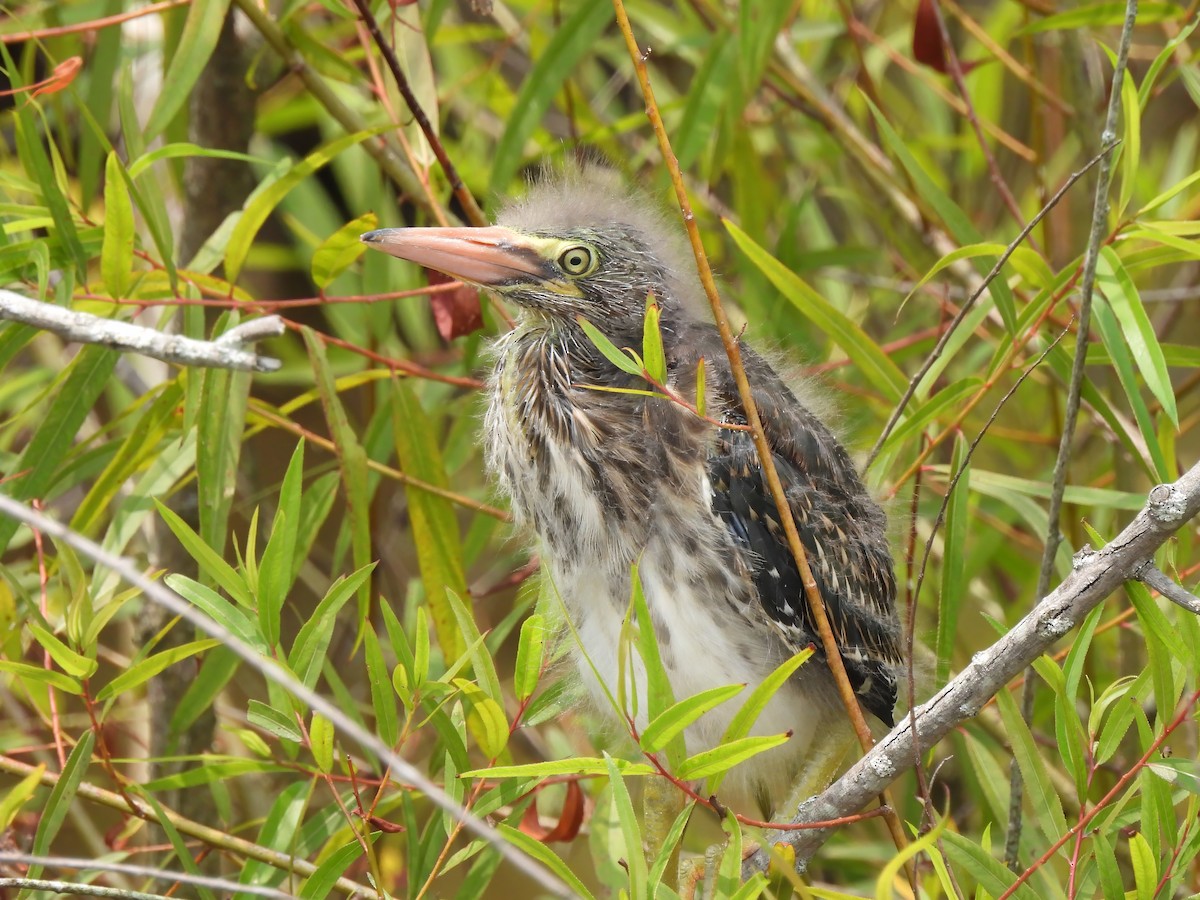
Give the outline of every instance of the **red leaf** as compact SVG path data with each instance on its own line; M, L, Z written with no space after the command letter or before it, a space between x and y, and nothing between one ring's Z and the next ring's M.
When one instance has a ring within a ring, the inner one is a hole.
M526 809L519 826L519 830L543 843L558 842L570 842L576 838L584 821L585 804L583 793L577 781L569 781L567 785L567 792L559 818L552 828L546 829L540 822L537 810L536 796L541 788L535 789L534 802Z
M946 53L941 31L931 0L919 0L914 17L912 48L915 60L943 74L947 73Z
M436 327L443 340L448 341L475 331L483 326L480 294L474 289L463 284L456 290L436 294L431 297L431 306ZM427 270L430 285L450 283L453 279L439 272Z

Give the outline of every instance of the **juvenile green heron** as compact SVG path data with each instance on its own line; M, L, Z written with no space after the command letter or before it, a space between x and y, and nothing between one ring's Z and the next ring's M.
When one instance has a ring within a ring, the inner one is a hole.
M385 228L361 236L375 248L481 287L518 306L516 326L497 341L484 432L488 461L512 503L517 520L538 534L543 564L561 595L580 639L579 668L600 708L608 707L596 674L615 692L619 672L618 643L630 593L631 565L637 565L662 657L677 700L722 684L758 684L783 660L820 639L749 433L716 426L670 399L595 387L645 391L647 383L613 365L583 333L577 318L587 318L618 346L641 348L647 295L659 303L669 388L694 401L698 360L705 360L709 418L744 425L744 415L718 332L704 317L701 291L683 245L646 198L615 189L606 176L584 171L551 179L505 210L494 228ZM761 357L746 348L742 354L770 446L849 676L863 707L891 726L900 661L894 575L883 510L870 498L843 446ZM798 782L827 781L846 747L850 729L825 662L804 664L761 714L754 733L793 732L789 742L735 769L724 785L735 807L752 799L768 815ZM737 705L724 704L703 717L685 732L690 754L717 745ZM645 690L644 669L634 679Z

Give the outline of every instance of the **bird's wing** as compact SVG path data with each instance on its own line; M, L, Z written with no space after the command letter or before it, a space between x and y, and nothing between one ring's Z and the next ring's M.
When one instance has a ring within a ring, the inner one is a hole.
M896 673L901 660L895 604L896 585L884 514L868 495L844 449L818 418L802 406L764 361L748 354L746 362L768 443L855 694L866 709L891 727L897 691ZM722 429L707 461L713 509L727 526L737 546L745 555L762 609L795 648L820 643L811 609L749 432ZM731 377L722 370L713 384L730 422L741 424L745 421Z

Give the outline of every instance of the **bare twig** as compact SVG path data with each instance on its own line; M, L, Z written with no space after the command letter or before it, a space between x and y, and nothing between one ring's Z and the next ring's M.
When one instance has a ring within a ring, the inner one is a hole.
M394 771L471 832L493 844L499 854L554 896L569 897L573 894L555 875L508 843L491 827L468 811L414 766L343 712L338 705L309 688L273 659L262 655L243 640L162 584L147 577L127 558L114 555L99 545L59 522L7 496L0 494L0 512L65 543L100 565L106 567L140 590L148 599L187 621L199 630L220 641L222 645L262 675L326 718L343 734L355 741L379 761Z
M1048 509L1048 528L1034 597L1043 597L1050 584L1061 536L1059 528L1068 467L1080 405L1090 328L1090 322L1096 270L1100 250L1106 234L1109 205L1108 195L1112 173L1111 157L1106 150L1101 150L1091 226L1083 267L1075 353L1067 395L1063 429L1053 472ZM1122 85L1137 14L1137 0L1127 0L1125 19L1111 83L1109 103L1100 143L1106 147L1115 143L1121 108ZM1005 849L1005 861L1014 872L1019 865L1019 845L1022 821L1023 783L1015 755L1010 767L1010 807ZM1026 722L1032 716L1036 683L1031 669L1022 688L1021 709Z
M646 113L656 135L664 162L668 168L696 262L697 272L707 298L729 362L731 371L756 450L763 476L777 509L790 551L796 563L825 657L847 717L864 752L873 746L874 740L846 671L824 604L807 559L786 494L782 486L742 361L740 345L726 316L687 193L678 161L672 149L655 100L643 53L638 45L622 0L612 0L618 25L624 37L645 101ZM881 796L881 804L889 809L883 815L897 850L903 850L907 843L895 806L887 796Z
M867 467L871 465L925 376L937 361L958 327L1015 251L1049 211L1053 209L1072 186L1106 156L1117 145L1115 141L1108 145L1082 168L1072 174L1054 195L1022 229L997 260L993 267L978 286L967 298L921 367L913 376L868 456Z
M72 870L118 873L136 877L199 886L227 892L231 895L238 893L275 898L286 898L292 895L273 888L234 882L224 879L142 865L59 856L49 856L0 851L0 864L13 864Z
M123 900L170 900L167 896L163 895L83 883L14 877L2 877L0 881L0 889L11 888L40 891L50 894L59 894L71 896L90 896L112 898Z
M52 332L69 341L102 345L155 358L167 362L186 366L219 368L245 371L272 372L281 368L279 360L244 349L241 345L284 334L284 324L278 316L268 316L250 320L231 329L212 341L200 341L117 320L69 309L33 299L5 290L0 290L0 318L18 322Z
M976 715L988 700L1085 617L1111 593L1132 576L1154 552L1200 510L1200 464L1196 465L1175 483L1159 485L1150 492L1146 506L1122 532L1100 551L1084 550L1077 554L1070 575L994 645L973 656L971 663L911 717L907 717L825 792L803 803L794 821L800 823L836 818L862 808L905 771L913 756L915 719L918 752L929 750L960 723ZM771 844L781 840L792 846L800 863L806 862L831 835L832 829L770 834L763 846L744 866L743 875L767 869Z
M1200 615L1200 598L1185 589L1160 570L1153 562L1149 561L1145 567L1138 575L1138 579L1167 599L1194 614Z

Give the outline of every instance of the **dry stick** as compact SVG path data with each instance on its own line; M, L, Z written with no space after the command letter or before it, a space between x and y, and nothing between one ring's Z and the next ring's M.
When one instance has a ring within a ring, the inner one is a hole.
M742 362L739 344L725 314L684 184L678 161L673 152L655 100L644 57L636 42L622 0L612 0L618 25L624 37L644 96L647 116L656 134L663 159L669 170L696 261L698 273L707 297L726 352L763 472L781 521L792 554L799 570L827 662L846 712L864 752L870 750L874 741L846 672L826 611L798 534L790 506L776 470L773 457ZM899 818L890 799L882 795L881 804L889 809L883 816L898 850L903 850L907 844Z
M353 0L363 22L387 64L400 92L415 120L429 143L445 174L453 192L469 221L473 226L484 226L489 224L470 191L467 189L409 84L392 47L387 43L366 0Z
M794 823L827 820L862 808L885 787L901 775L911 761L915 745L920 753L930 749L962 722L976 715L997 692L1082 620L1088 613L1139 571L1158 548L1200 511L1200 464L1195 465L1173 484L1160 484L1150 491L1146 505L1126 528L1099 551L1083 550L1075 555L1071 573L1025 617L987 649L975 654L969 664L911 717L907 717L822 794L803 803ZM792 846L801 865L831 836L831 828L770 836L764 847L779 839ZM746 877L769 866L770 854L761 848L742 868Z
M1070 188L1107 155L1120 142L1114 141L1106 146L1081 169L1073 173L1055 194L1021 230L1015 239L1009 244L980 284L966 300L921 367L913 377L868 456L866 466L871 465L925 376L937 361L955 331L1015 251L1049 211L1053 209Z
M1068 390L1062 434L1053 472L1048 509L1048 528L1034 597L1041 598L1049 587L1061 538L1059 527L1066 484L1067 471L1080 406L1097 263L1102 242L1106 233L1109 208L1108 194L1112 173L1111 156L1103 150L1096 185L1093 213L1080 288L1081 292L1075 352ZM1100 143L1108 145L1114 142L1121 109L1121 90L1137 14L1137 0L1127 0L1125 18L1111 84L1109 103ZM1010 766L1010 799L1008 829L1005 846L1005 862L1014 872L1019 866L1019 846L1022 823L1023 782L1015 755ZM1022 689L1021 712L1025 722L1032 717L1037 680L1031 668Z
M82 871L105 872L129 875L134 877L193 885L228 892L229 896L243 892L250 895L277 898L292 898L292 894L273 888L230 881L226 879L164 869L158 867L72 857L37 855L5 851L0 851L0 864L15 864Z
M237 856L258 861L282 870L305 877L311 876L318 868L315 864L225 833L218 829L196 822L164 808L163 815L180 833ZM77 789L78 796L121 813L131 814L152 822L160 821L154 808L145 803L99 787L88 782L82 782ZM0 755L0 772L20 778L27 777L36 771L37 767ZM342 876L333 884L339 891L348 895L367 894L372 892L369 887ZM59 783L60 774L43 770L39 780L42 785L52 788Z
M377 737L355 722L334 703L309 688L273 659L260 655L253 647L226 628L204 614L166 586L143 575L128 558L116 556L94 542L59 522L5 495L0 494L0 512L67 544L96 563L106 567L137 588L148 598L217 640L265 678L279 686L333 723L336 729L356 742L471 832L492 844L500 855L554 896L572 897L570 889L548 870L507 842L489 825L463 808L441 788Z

